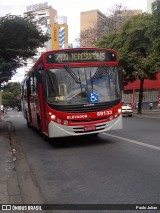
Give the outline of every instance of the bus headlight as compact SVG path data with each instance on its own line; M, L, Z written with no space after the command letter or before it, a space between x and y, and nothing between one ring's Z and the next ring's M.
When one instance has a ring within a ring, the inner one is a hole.
M121 114L122 110L120 109L118 109L118 113Z
M54 120L56 119L56 116L55 115L51 115L51 119Z

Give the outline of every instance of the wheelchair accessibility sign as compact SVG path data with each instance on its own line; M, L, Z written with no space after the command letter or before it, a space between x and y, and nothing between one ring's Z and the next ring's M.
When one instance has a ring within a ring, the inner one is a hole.
M88 94L88 99L89 103L98 103L99 101L99 94L92 92Z

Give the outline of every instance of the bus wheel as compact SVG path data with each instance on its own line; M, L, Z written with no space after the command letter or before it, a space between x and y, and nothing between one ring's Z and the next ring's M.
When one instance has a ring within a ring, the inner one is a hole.
M39 115L37 115L37 122L38 126L38 130L41 134L41 121Z
M99 134L99 133L95 133L90 135L93 137L97 137Z
M42 137L44 141L48 141L48 137L43 133L42 132Z
M26 112L26 116L27 126L29 128L31 128L31 126L28 120L28 117Z
M91 138L97 137L99 134L100 133L92 133L94 134L85 135Z

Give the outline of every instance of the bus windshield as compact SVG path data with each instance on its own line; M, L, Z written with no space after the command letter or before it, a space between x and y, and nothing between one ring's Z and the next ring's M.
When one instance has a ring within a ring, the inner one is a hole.
M117 67L111 66L107 66L83 67L70 67L65 65L63 68L52 68L47 70L47 102L51 104L64 105L71 105L86 104L91 103L90 100L91 94L96 94L97 99L96 103L101 103L113 101L117 100L121 98L121 94L119 84L119 80Z

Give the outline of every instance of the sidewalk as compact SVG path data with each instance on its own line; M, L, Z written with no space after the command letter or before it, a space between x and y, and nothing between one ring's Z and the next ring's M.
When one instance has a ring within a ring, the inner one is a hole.
M0 204L8 204L6 205L13 204L45 204L46 202L30 169L30 167L25 157L21 147L18 142L15 131L14 127L8 118L7 113L0 121L0 151L1 149L0 158ZM14 213L24 212L28 212L27 210L22 211L15 210ZM44 210L40 212L48 212L52 212L49 210ZM4 211L7 212L12 212L10 211ZM39 212L35 210L34 212ZM33 212L32 210L29 212Z
M17 203L17 201L21 203L21 199L20 192L18 184L16 171L15 166L15 159L12 148L11 143L11 137L9 129L9 122L6 121L2 119L1 121L0 119L0 151L1 149L0 158L0 203L3 204L12 204Z
M138 117L154 118L160 119L160 111L156 110L142 110L142 114L137 114L137 111L134 111L133 116Z

